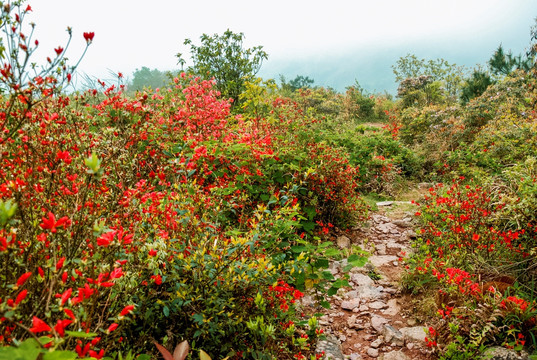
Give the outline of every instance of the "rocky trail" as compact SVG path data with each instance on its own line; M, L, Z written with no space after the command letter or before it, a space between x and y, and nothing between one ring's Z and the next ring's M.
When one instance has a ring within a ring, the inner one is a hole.
M433 358L425 343L425 324L419 323L412 308L412 299L401 292L399 282L405 267L400 261L401 254L410 248L410 239L416 235L413 231L413 220L410 212L386 216L384 210L403 202L378 202L379 212L372 215L365 226L344 234L339 234L335 240L340 248L348 248L355 244L372 254L366 266L352 269L349 274L350 289L341 290L331 298L331 309L323 310L324 315L318 320L326 335L326 339L318 343L317 352L325 351L325 359L381 359L385 360L428 359ZM331 263L329 269L336 278L344 276L341 270L346 265L345 261ZM304 305L314 306L311 298L305 297Z

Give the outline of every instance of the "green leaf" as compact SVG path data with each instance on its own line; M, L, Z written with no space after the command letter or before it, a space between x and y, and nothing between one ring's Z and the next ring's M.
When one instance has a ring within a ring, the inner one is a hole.
M169 317L170 310L169 309L167 306L164 306L163 309L163 313L165 317Z
M307 221L302 223L301 224L304 230L308 231L312 231L315 228L316 224L316 223L311 221Z
M21 343L19 347L10 346L4 347L0 347L0 359L4 360L35 360L39 355L40 351L40 347L35 339L31 338L32 339L28 339Z
M309 249L306 246L298 245L291 247L291 251L295 253L300 253L305 252Z
M363 267L367 262L367 257L363 256L359 256L359 255L354 254L348 257L348 263L354 267Z
M78 356L76 352L63 350L56 350L54 351L45 353L43 357L43 360L73 360L77 358Z
M88 338L95 337L99 334L95 333L88 333L76 331L65 331L66 334L73 337L78 338Z
M324 252L325 256L332 257L336 256L340 254L340 251L337 249L333 248L329 248Z
M194 321L200 325L202 325L204 322L204 318L203 314L194 314L192 317Z
M310 206L306 206L303 210L307 215L309 220L313 220L316 214L316 210L315 208Z
M323 271L322 274L323 279L328 280L334 280L334 277L332 273L328 271Z
M328 259L324 258L319 258L321 259L317 259L314 263L314 267L317 269L322 268L327 268L329 267L329 263Z
M327 294L328 296L332 296L336 294L338 290L338 288L336 288L332 286L332 287L328 289Z
M322 300L321 302L320 300L320 304L323 308L327 309L330 309L331 307L330 303L328 301L324 300Z

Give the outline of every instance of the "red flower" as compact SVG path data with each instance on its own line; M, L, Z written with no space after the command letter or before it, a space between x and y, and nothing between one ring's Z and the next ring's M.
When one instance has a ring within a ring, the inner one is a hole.
M45 322L38 318L34 316L32 320L33 327L29 329L33 333L43 332L46 332L51 330L51 327L45 323Z
M17 288L18 287L23 285L26 281L32 274L31 272L27 272L20 276L16 283Z
M67 316L73 320L75 319L75 317L73 311L69 309L63 309L63 310Z
M479 234L473 234L472 239L474 241L475 241L479 240L480 236Z
M65 227L70 225L70 219L66 216L62 217L57 222L55 216L51 211L47 214L48 218L44 217L42 218L42 222L39 226L43 229L49 229L52 233L56 232L58 227Z
M54 49L58 57L61 53L62 53L64 49L60 46L60 47Z
M71 296L72 292L72 288L68 288L61 296L61 306L63 306Z
M56 325L55 325L54 329L62 338L65 334L65 333L64 329L74 321L72 320L66 319L64 320L58 320Z
M63 266L64 262L66 258L64 257L62 257L62 259L61 257L56 265L56 270L60 270Z
M93 33L95 32L84 32L83 34L84 38L88 44L89 43L92 42L95 34Z
M116 330L119 325L116 323L112 323L114 324L111 324L107 330L107 333L111 333L112 331Z
M154 275L150 277L152 278L150 279L153 279L156 285L161 285L162 283L162 279L161 275Z
M134 305L127 305L127 307L126 305L122 311L121 310L120 316L124 316L132 312L134 308Z
M19 293L15 300L15 305L18 305L27 295L27 290L25 289Z

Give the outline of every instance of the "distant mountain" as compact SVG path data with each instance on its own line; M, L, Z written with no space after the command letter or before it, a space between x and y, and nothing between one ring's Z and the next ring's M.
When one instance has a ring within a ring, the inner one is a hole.
M386 91L392 94L396 94L397 86L391 67L401 57L410 53L422 58L430 59L443 58L452 63L465 66L470 70L478 64L484 65L501 42L490 38L477 43L469 41L448 43L440 41L432 43L410 43L388 48L367 48L357 49L343 54L315 55L298 59L278 57L271 58L264 64L258 75L264 78L273 78L278 80L281 73L289 80L298 75L307 76L314 79L316 85L331 87L342 93L347 86L353 85L357 80L364 90L374 93L381 93ZM524 51L527 44L527 39L513 38L503 44L505 49L510 49L516 54Z

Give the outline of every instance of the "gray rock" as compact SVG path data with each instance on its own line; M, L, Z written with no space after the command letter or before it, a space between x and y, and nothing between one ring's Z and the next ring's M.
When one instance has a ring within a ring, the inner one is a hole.
M405 228L412 227L412 223L408 220L406 220L410 218L406 218L402 220L393 220L392 223L400 227Z
M378 230L385 234L389 234L392 230L397 230L396 226L391 223L381 223L383 224L379 224L377 227Z
M481 355L480 359L485 360L525 360L529 359L529 354L524 351L519 353L513 350L500 347L493 347L488 349Z
M351 311L356 308L359 307L360 303L360 298L353 298L355 299L346 300L341 303L341 308L347 310L351 310Z
M384 295L382 291L381 287L369 286L359 286L357 289L359 293L361 298L365 300L373 300L382 298Z
M378 224L381 223L387 223L391 221L391 219L385 216L377 214L375 214L371 216L371 218L373 221L373 222Z
M401 351L392 351L382 355L379 359L384 360L411 360Z
M382 333L384 326L388 321L388 320L382 317L377 315L373 315L371 318L371 325L378 333Z
M397 303L397 299L390 299L387 303L388 308L387 309L383 311L383 314L387 316L393 316L397 315L400 311L400 307Z
M389 206L393 205L394 202L392 201L384 201L380 202L377 202L376 205L379 206Z
M355 315L350 316L347 320L347 324L349 328L351 328L355 327L356 323L357 316Z
M385 325L384 327L384 331L383 333L386 344L387 343L395 344L397 346L404 346L404 335L398 330L392 326L390 325Z
M351 355L350 353L350 360L362 360L362 356L360 354L356 353L352 353Z
M350 299L359 297L359 294L357 290L351 290L343 295L344 299Z
M370 348L372 347L368 348L367 353L369 356L375 358L379 356L379 350L374 348Z
M325 352L325 359L338 360L344 360L345 358L342 352L341 348L341 344L337 338L332 334L327 334L325 340L320 340L317 342L316 351L318 353Z
M375 340L376 341L371 342L370 346L374 348L378 348L383 344L383 340L382 337L380 337Z
M398 257L393 255L376 255L368 257L369 262L376 267L381 267L379 266L387 265L392 262L398 260Z
M408 327L402 328L399 330L403 335L405 340L408 342L412 341L413 342L424 342L427 335L426 336L425 328L421 326L417 326L413 327Z
M368 304L368 305L370 308L379 310L387 307L387 304L381 301L375 301L373 302Z
M339 248L344 249L350 248L351 243L350 239L346 236L344 235L342 235L338 237L336 241Z
M360 273L352 273L350 277L351 281L355 283L358 286L367 286L374 285L374 281L368 276Z
M302 306L307 307L312 307L315 305L315 301L314 298L310 295L306 295L302 297L300 301L302 305Z

